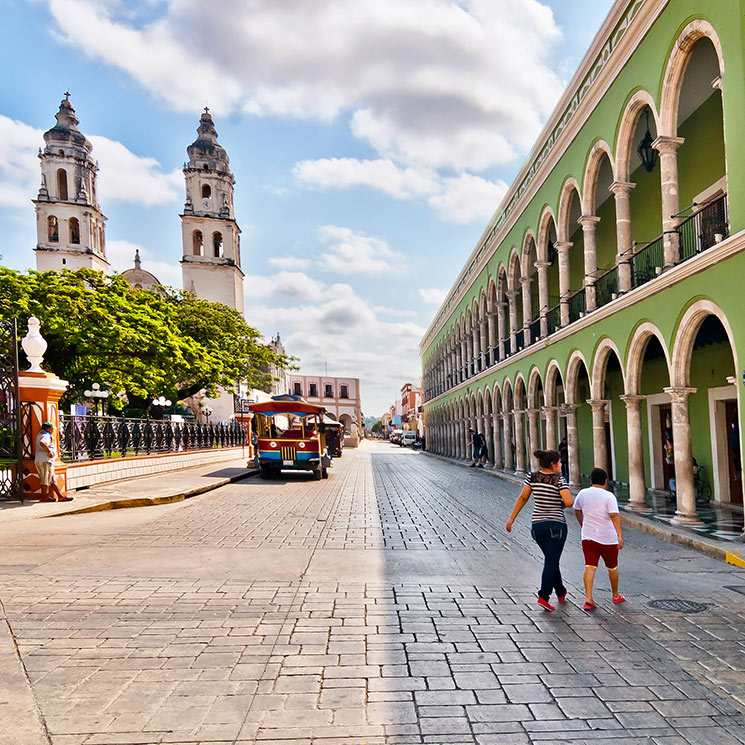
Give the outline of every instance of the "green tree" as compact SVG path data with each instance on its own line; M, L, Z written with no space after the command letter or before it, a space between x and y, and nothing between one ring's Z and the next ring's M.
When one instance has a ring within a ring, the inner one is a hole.
M378 433L382 432L383 427L382 422L379 418L373 424L371 428L371 432L374 433Z
M176 402L202 391L214 396L219 388L233 391L239 380L251 387L260 387L270 382L269 366L287 367L287 359L262 342L259 332L248 325L240 314L227 306L202 300L191 294L165 287L155 291L134 289L121 277L84 269L73 272L17 272L0 266L0 317L18 317L22 333L29 316L39 317L43 334L48 343L44 366L71 383L65 398L69 401L81 400L84 389L96 381L115 393L125 392L130 406L148 410L152 396L164 395Z

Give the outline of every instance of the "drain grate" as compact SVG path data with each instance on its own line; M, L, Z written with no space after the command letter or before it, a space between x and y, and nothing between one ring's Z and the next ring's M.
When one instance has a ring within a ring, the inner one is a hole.
M659 610L675 612L688 614L697 613L707 610L709 606L705 604L687 600L675 599L659 599L648 602L648 606Z

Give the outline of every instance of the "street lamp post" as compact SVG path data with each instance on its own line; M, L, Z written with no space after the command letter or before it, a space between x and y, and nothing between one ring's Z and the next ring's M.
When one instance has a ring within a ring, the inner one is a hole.
M209 406L205 406L202 408L202 412L206 418L207 422L208 425L209 423L209 419L213 412L213 409Z
M171 406L172 402L161 395L161 396L157 397L152 400L152 405L161 409L161 418L163 418L163 409Z
M87 398L92 400L95 407L96 414L99 414L99 405L103 403L101 402L109 397L109 392L101 389L100 383L93 383L90 390L85 390L83 395ZM102 414L102 407L101 412Z

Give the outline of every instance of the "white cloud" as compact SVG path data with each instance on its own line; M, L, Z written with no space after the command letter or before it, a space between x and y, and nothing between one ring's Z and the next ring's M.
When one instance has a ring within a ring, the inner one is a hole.
M422 288L417 291L420 298L424 303L439 306L444 300L447 294L447 290L432 288Z
M349 228L329 225L319 228L318 237L326 246L326 250L321 256L319 264L326 270L340 274L379 274L392 271L401 272L405 267L403 257L392 250L384 240L353 231Z
M146 205L164 204L178 199L183 183L183 178L179 171L164 172L156 159L135 155L120 142L99 136L89 136L94 148L92 154L100 163L99 182L99 200L104 208L107 201L123 201ZM39 148L44 146L43 131L22 122L0 115L0 204L13 207L26 207L38 192L41 176L39 161L37 155Z
M538 0L378 0L374 2L327 0L321 4L308 0L205 3L200 0L183 0L158 5L159 18L142 22L129 17L123 0L47 0L61 39L90 56L122 69L155 95L182 110L192 111L207 98L216 111L330 120L341 114L349 115L353 133L374 147L381 156L408 166L480 171L513 158L516 151L529 147L563 87L548 62L550 48L560 35L549 6Z
M507 184L502 181L495 183L471 174L462 174L457 177L443 179L443 191L429 198L429 203L442 218L451 222L462 223L485 220L491 217L508 188Z
M173 287L180 288L182 283L181 271L177 261L166 261L156 258L150 250L140 245L124 240L106 240L106 247L107 257L113 270L120 272L133 268L135 252L139 250L143 269L153 274L163 284Z
M99 200L103 203L114 200L141 204L147 206L164 204L176 201L182 195L184 186L183 175L179 170L164 172L156 158L137 156L121 143L101 136L90 136L89 138L94 147L93 154L100 164L99 180Z
M331 375L360 377L364 413L379 414L387 407L405 382L417 382L420 376L418 353L418 343L424 329L410 320L381 320L378 309L371 307L349 284L339 283L328 286L320 299L314 302L301 301L286 306L280 291L270 292L258 303L253 302L251 290L247 292L246 320L257 328L280 328L286 348L300 359L301 372L322 374L327 366Z
M272 297L283 298L286 302L288 298L300 301L310 301L322 299L326 292L326 288L324 284L301 272L282 271L270 276L252 275L245 276L244 285L246 295L255 300Z
M0 205L12 207L29 207L31 199L35 198L40 184L39 160L35 157L39 147L43 142L40 131L22 122L0 115Z
M331 159L308 160L297 163L293 168L294 177L304 183L321 187L329 187L342 188L361 185L375 188L396 198L402 199L435 194L439 189L437 175L429 169L400 168L390 160L385 159L369 160L360 160L353 158L329 158Z
M273 256L268 259L268 263L272 266L282 269L290 270L295 269L295 270L308 269L312 263L311 259L304 257L299 257L291 255L285 256Z

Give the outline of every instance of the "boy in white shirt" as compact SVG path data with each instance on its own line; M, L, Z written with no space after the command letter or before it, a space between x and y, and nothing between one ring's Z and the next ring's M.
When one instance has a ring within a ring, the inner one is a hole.
M607 474L603 469L595 468L591 473L591 486L579 492L574 503L575 514L581 527L582 546L585 562L584 583L586 596L584 610L594 610L596 606L593 599L593 587L595 575L601 556L608 570L614 604L625 602L625 597L618 592L618 551L623 548L623 537L618 505L615 496L607 490Z

